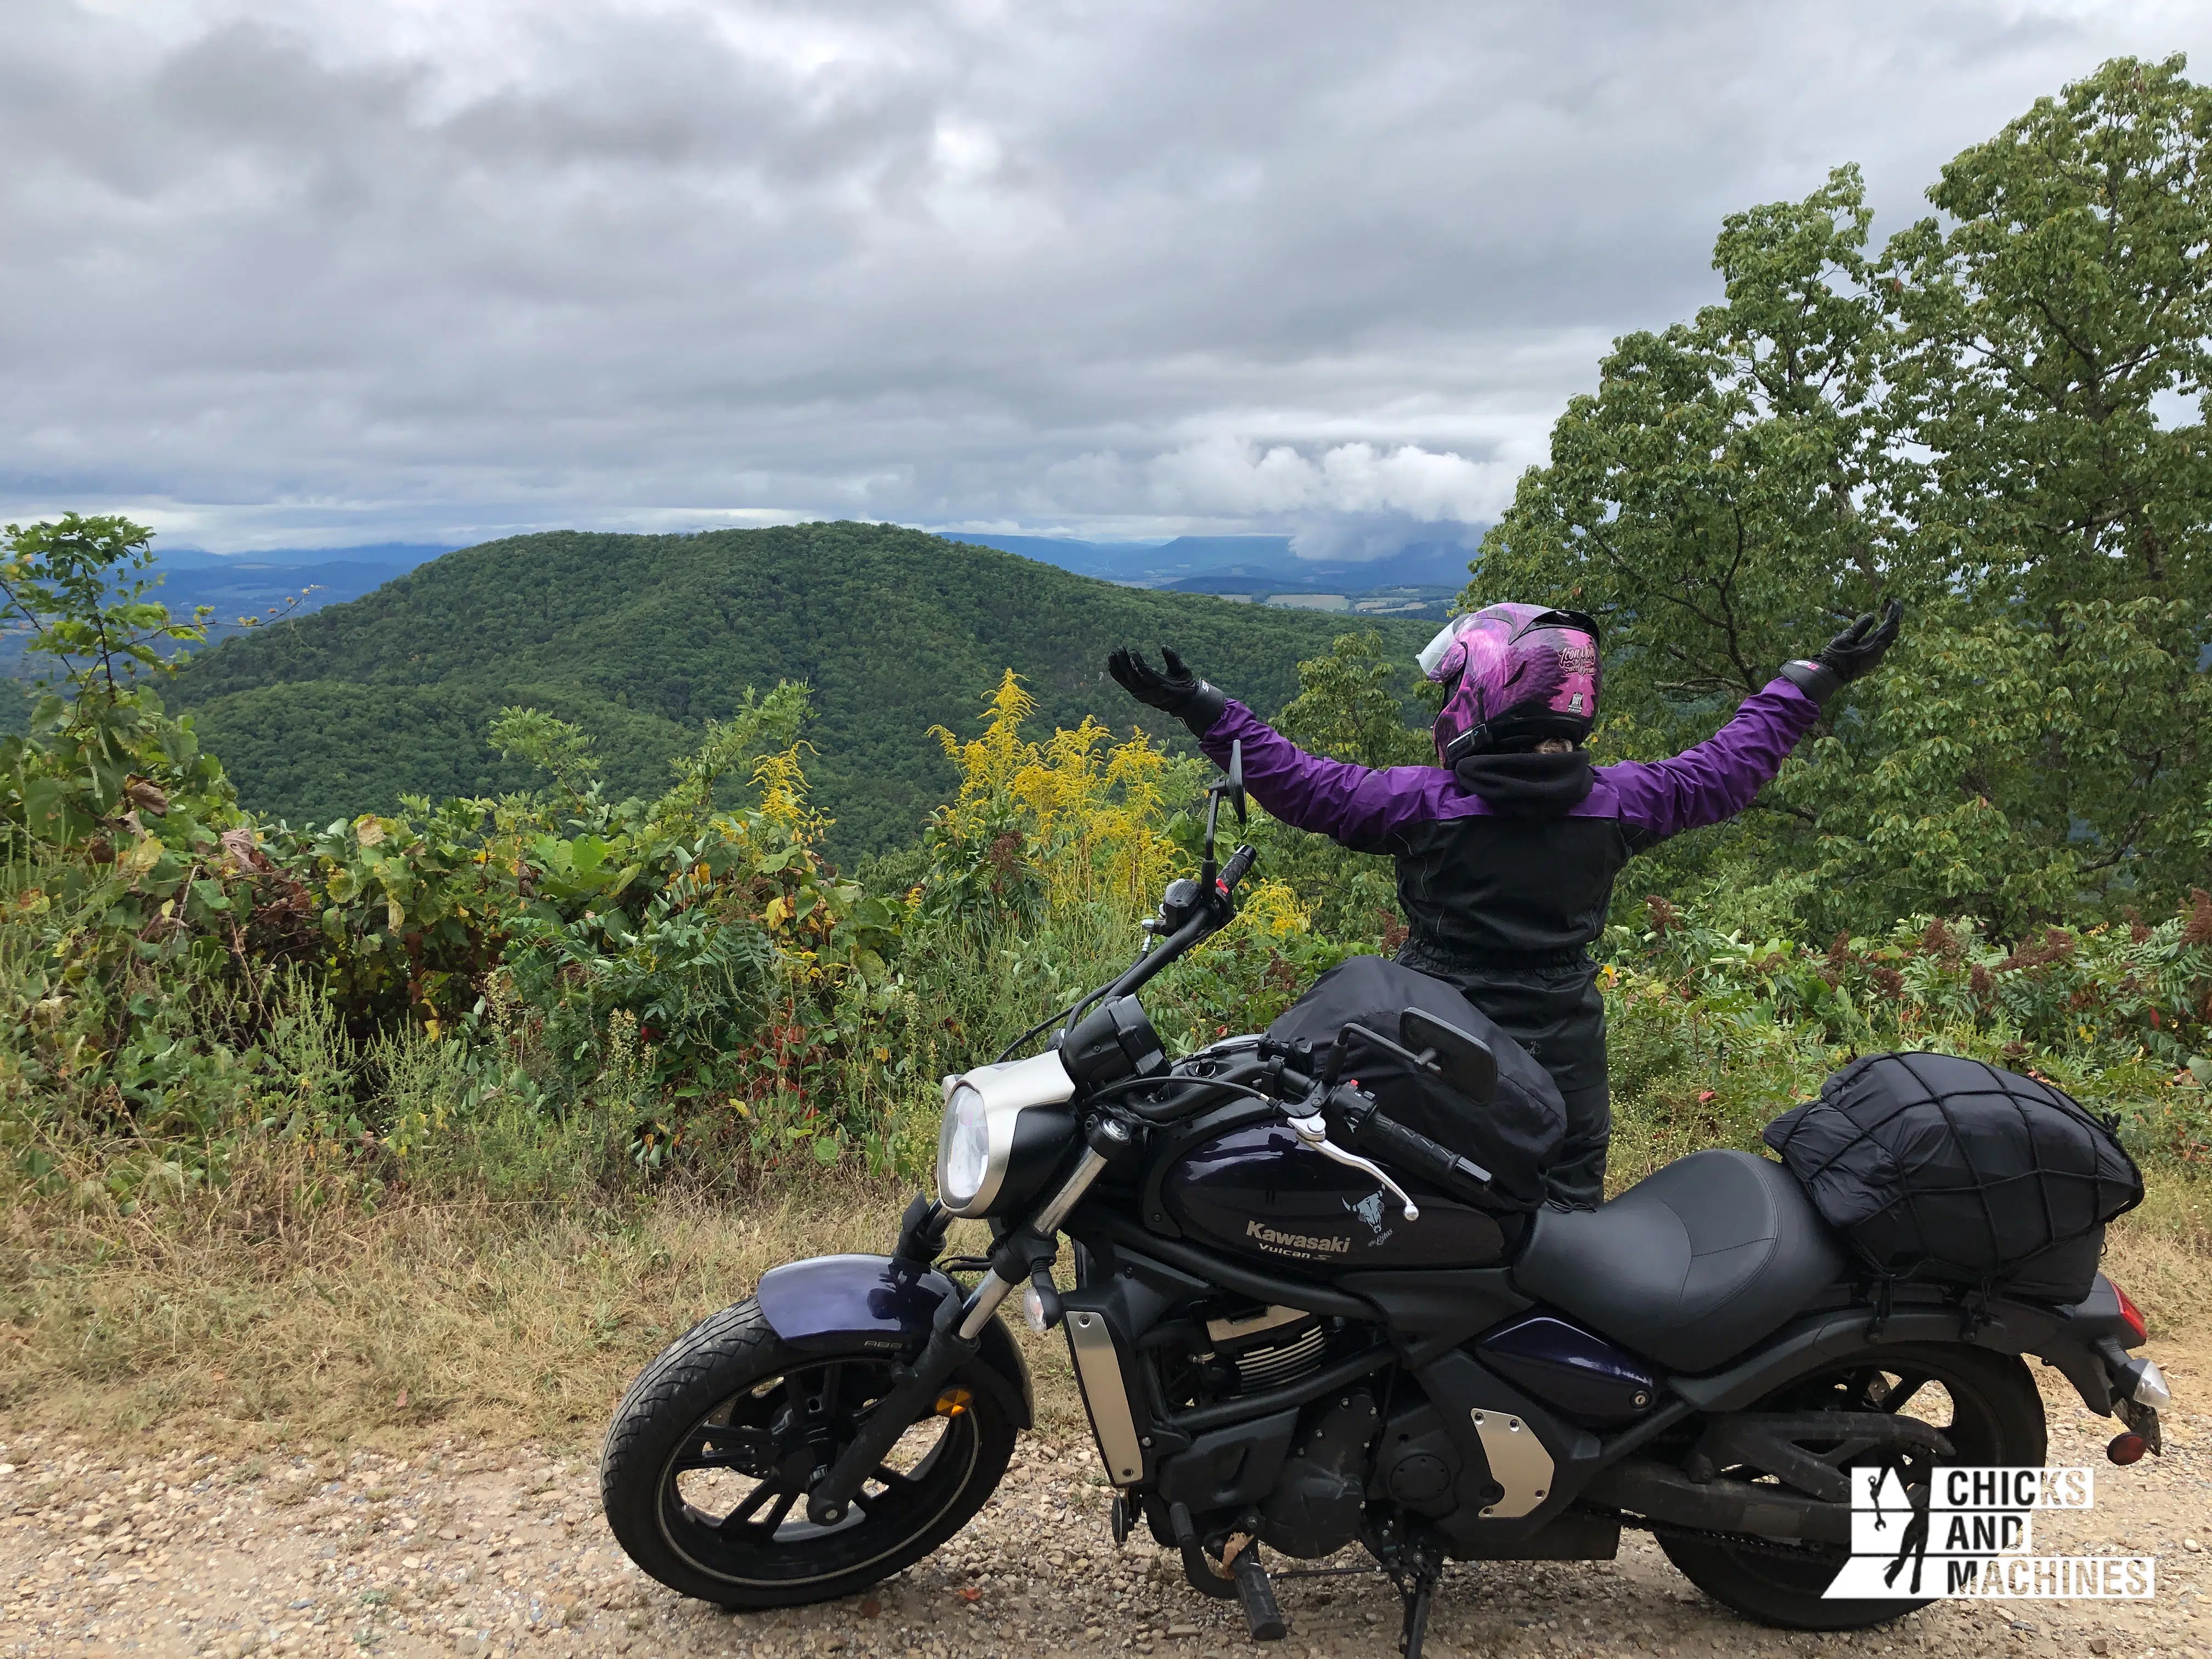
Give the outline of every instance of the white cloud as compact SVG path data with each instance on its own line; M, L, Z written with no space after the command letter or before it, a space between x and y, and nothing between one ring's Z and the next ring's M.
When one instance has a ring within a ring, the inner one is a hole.
M1146 468L1148 496L1164 514L1207 518L1255 517L1273 520L1325 514L1394 514L1420 522L1492 518L1510 496L1518 468L1405 443L1386 449L1365 441L1347 442L1309 453L1290 444L1267 445L1225 436L1156 456Z
M1713 295L1709 246L1723 212L1812 188L1837 161L1862 161L1887 224L1910 215L1942 161L2107 55L2212 45L2203 8L2016 0L1650 8L1620 0L1474 7L1437 0L1367 9L1304 0L1081 6L937 0L889 8L844 0L11 0L0 40L0 514L119 506L205 542L477 536L548 524L638 525L823 514L1133 533L1238 528L1297 530L1304 545L1361 546L1378 526L1450 526L1493 514L1612 335L1679 318Z

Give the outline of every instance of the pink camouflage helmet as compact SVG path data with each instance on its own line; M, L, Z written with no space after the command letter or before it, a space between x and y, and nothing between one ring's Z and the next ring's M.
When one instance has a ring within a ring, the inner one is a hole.
M1428 678L1447 687L1446 700L1432 730L1440 763L1448 768L1474 754L1524 747L1553 737L1579 743L1587 737L1596 715L1601 678L1597 623L1587 613L1506 602L1450 620L1417 659Z

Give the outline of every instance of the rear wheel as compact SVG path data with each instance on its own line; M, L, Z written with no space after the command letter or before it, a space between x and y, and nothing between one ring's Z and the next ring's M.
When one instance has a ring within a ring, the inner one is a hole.
M665 1350L635 1382L610 1428L601 1466L603 1505L617 1540L643 1571L678 1591L734 1608L762 1608L828 1600L854 1592L927 1556L974 1516L1001 1479L1014 1444L1016 1424L983 1377L957 1372L940 1395L938 1412L910 1427L856 1496L843 1522L825 1528L806 1520L806 1491L817 1470L833 1464L891 1387L893 1358L878 1353L806 1354L787 1346L750 1301L708 1319Z
M1863 1411L1911 1416L1942 1430L1954 1450L1952 1457L1888 1454L1881 1460L1899 1471L1908 1489L1925 1487L1939 1465L2041 1466L2046 1453L2045 1425L2041 1399L2027 1365L2019 1358L1962 1345L1900 1344L1870 1347L1785 1386L1747 1409L1763 1412ZM1783 1629L1850 1630L1888 1621L1927 1604L1928 1598L1825 1601L1821 1595L1846 1558L1840 1549L1773 1550L1662 1533L1660 1542L1670 1559L1698 1589L1740 1613Z

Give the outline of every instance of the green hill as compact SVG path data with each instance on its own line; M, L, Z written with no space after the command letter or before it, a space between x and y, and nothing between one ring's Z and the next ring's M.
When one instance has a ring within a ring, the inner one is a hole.
M1296 663L1352 627L1374 627L1408 659L1433 625L1321 616L1118 586L1000 551L906 530L846 522L673 537L558 532L509 538L444 555L361 599L223 643L189 666L174 690L252 807L303 823L393 807L399 794L489 793L535 781L486 745L485 726L501 706L526 702L579 723L593 733L614 793L658 793L668 757L693 743L704 720L729 713L745 688L804 678L815 692L816 801L839 821L835 842L848 856L908 840L954 780L927 727L973 732L982 697L1007 666L1024 675L1047 720L1071 726L1090 713L1125 731L1141 713L1147 730L1185 744L1180 727L1133 705L1103 674L1103 657L1115 643L1175 644L1210 678L1267 713L1296 693Z

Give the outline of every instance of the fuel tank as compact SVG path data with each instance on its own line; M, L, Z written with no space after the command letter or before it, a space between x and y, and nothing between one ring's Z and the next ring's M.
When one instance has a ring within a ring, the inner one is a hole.
M1492 1264L1504 1257L1507 1243L1498 1220L1482 1211L1417 1190L1419 1220L1406 1223L1397 1202L1364 1174L1334 1162L1306 1146L1286 1124L1273 1122L1238 1127L1189 1148L1164 1176L1160 1192L1170 1215L1187 1234L1216 1248L1321 1275L1375 1267L1475 1267Z

